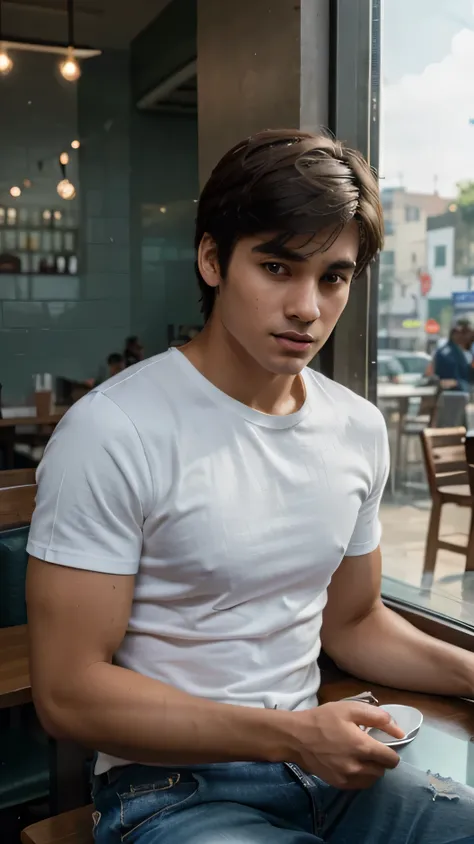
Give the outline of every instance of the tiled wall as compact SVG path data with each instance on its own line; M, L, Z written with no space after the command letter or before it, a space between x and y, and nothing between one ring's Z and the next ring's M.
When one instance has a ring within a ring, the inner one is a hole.
M0 275L0 381L3 385L3 402L13 404L27 401L32 388L32 373L45 371L78 379L94 376L110 351L120 349L130 329L130 257L129 253L130 181L130 151L129 146L130 112L128 52L109 53L85 63L79 86L66 85L58 75L56 57L19 53L13 74L0 80L0 204L11 205L8 188L28 177L34 184L17 202L17 206L62 207L55 187L61 176L56 158L64 148L70 151L72 163L68 174L78 187L77 210L80 234L79 271L78 276L20 276ZM83 143L78 155L70 149L70 142L78 136ZM44 161L40 171L37 161Z
M197 324L201 322L197 283L194 271L194 255L193 246L196 200L199 194L197 144L197 119L193 117L171 116L136 112L133 118L132 141L132 252L131 320L134 330L141 335L148 355L167 349L167 324Z
M11 75L0 80L0 204L9 205L8 187L29 175L35 186L17 201L47 207L61 207L55 188L60 175L56 157L77 135L83 143L70 173L79 190L75 204L79 222L79 271L77 276L0 276L0 380L5 404L27 403L31 393L33 372L47 372L75 379L94 377L104 365L108 353L122 350L125 336L139 332L150 355L167 349L167 324L199 324L200 318L192 245L198 187L197 118L138 112L132 103L129 52L110 51L84 63L80 84L71 87L58 78L56 57L24 54ZM154 206L155 224L148 226L149 207ZM36 161L45 159L42 173L37 170Z
M81 217L80 223L81 239L80 264L84 269L82 283L82 298L90 314L91 324L99 330L94 344L95 368L90 374L95 374L110 352L122 351L125 337L130 333L130 144L131 110L129 52L109 51L99 58L86 62L79 90L78 101L79 132L84 141L80 155Z

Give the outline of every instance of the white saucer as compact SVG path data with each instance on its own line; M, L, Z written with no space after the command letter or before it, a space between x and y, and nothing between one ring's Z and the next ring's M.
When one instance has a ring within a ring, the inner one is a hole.
M405 733L404 739L397 739L381 730L374 728L369 728L367 731L368 735L390 747L397 748L407 745L415 739L423 723L423 716L421 712L415 708L409 706L393 704L379 707L389 713L397 724Z

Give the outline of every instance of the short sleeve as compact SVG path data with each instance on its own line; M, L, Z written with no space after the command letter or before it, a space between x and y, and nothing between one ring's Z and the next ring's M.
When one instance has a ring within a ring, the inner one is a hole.
M29 554L47 562L99 572L129 575L137 572L141 556L144 520L152 499L152 481L149 467L139 435L129 417L106 395L100 392L93 392L82 399L69 410L50 440L37 473L38 492L27 548Z
M388 436L385 421L379 411L374 408L376 412L376 419L375 428L372 432L375 447L372 455L372 466L373 480L370 491L366 499L362 504L360 508L355 528L346 552L346 556L360 556L374 551L380 543L381 537L381 527L379 517L380 504L389 473L390 462Z

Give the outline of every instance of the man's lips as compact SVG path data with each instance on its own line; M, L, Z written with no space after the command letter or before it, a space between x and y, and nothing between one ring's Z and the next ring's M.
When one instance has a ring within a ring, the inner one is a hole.
M282 346L288 350L301 352L309 350L314 342L314 338L308 334L300 334L296 332L283 332L285 333L273 335L280 346Z
M314 342L314 338L308 334L302 334L291 331L275 335L276 337L302 343L310 343Z

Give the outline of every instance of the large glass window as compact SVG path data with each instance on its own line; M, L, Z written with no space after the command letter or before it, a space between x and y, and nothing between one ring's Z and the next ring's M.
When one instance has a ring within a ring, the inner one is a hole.
M55 404L67 405L119 367L128 336L138 336L134 353L148 357L190 337L202 325L191 241L198 193L196 53L196 13L193 1L183 16L184 3L149 0L129 4L121 1L113 4L74 3L74 29L82 49L65 70L66 52L58 54L58 43L65 43L68 31L67 3L3 4L3 32L11 41L0 54L0 358L1 406L4 418L35 414L35 386L50 386ZM14 467L37 461L38 430L24 431L15 426ZM0 441L0 468L5 466L5 450ZM107 359L115 352L116 362L110 366Z
M391 474L382 508L384 571L384 591L395 598L403 598L474 626L474 537L469 539L473 507L466 461L464 429L474 427L473 378L474 302L474 6L472 0L385 0L382 26L381 173L382 200L386 222L386 241L380 264L378 320L378 403L388 425L391 454Z

